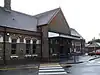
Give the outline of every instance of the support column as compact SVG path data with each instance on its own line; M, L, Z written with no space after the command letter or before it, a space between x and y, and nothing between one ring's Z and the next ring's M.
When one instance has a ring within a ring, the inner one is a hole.
M48 37L48 26L46 25L44 26L42 26L42 57L43 61L49 61L49 43L48 40L49 42Z

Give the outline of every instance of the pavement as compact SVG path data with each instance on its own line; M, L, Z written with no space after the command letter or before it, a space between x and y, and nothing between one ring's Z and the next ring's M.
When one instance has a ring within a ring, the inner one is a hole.
M82 63L88 61L89 61L100 58L100 56L95 56L97 57L93 56L79 56L77 60L76 59L76 63L72 60L64 61L59 62L64 65L61 65L64 66L66 65L67 66L69 66L74 64ZM39 68L39 64L40 65L38 62L37 64L33 64L19 65L12 65L0 66L0 70L15 70L22 69L26 69Z
M39 66L39 64L27 64L25 65L12 65L0 66L0 71L9 70L16 70L25 69L29 69L38 68Z
M100 75L100 58L94 60L83 62L85 63L76 64L69 68L65 68L64 67L65 71L69 71L68 75Z
M83 62L88 61L89 61L100 58L100 56L96 55L98 56L89 56L83 55L85 56L79 56L79 61Z
M0 71L0 75L100 75L100 70L99 72L100 66L100 60L99 56L80 56L79 58L80 60L78 61L83 61L83 63L77 64L70 64L55 62L56 63L50 62L52 63L45 63L47 62L43 63L30 64L24 65L19 65L7 66L3 67L3 65L0 69L1 69Z
M62 59L64 60L60 61L60 63L65 64L77 64L89 61L94 60L100 58L100 56L88 56L85 55L81 56L76 56L74 61L74 59L72 60L68 60Z

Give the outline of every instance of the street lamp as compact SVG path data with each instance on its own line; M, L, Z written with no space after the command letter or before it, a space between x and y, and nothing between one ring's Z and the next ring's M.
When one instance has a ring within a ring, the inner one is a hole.
M82 54L81 44L80 42L80 51Z
M96 58L96 49L95 46L96 48L95 40L95 36L93 40L94 46L95 56Z
M74 63L76 63L76 46L74 41Z

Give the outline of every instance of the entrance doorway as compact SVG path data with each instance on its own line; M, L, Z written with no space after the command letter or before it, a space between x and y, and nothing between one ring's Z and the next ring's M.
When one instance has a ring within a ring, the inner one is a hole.
M59 54L60 58L62 58L66 56L65 54L64 47L65 46L60 46L59 50Z
M64 54L63 53L64 46L60 46L60 54Z

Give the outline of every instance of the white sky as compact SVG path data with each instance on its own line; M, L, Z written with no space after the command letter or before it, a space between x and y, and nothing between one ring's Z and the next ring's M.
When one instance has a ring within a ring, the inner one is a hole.
M91 40L93 37L100 38L99 33L100 33L99 31L100 27L99 29L100 25L100 0L12 0L12 9L18 11L23 12L28 14L33 15L46 11L56 8L61 7L62 10L68 23L70 27L75 28L86 40L87 41ZM0 6L3 6L4 5L3 1L5 0L0 0Z

